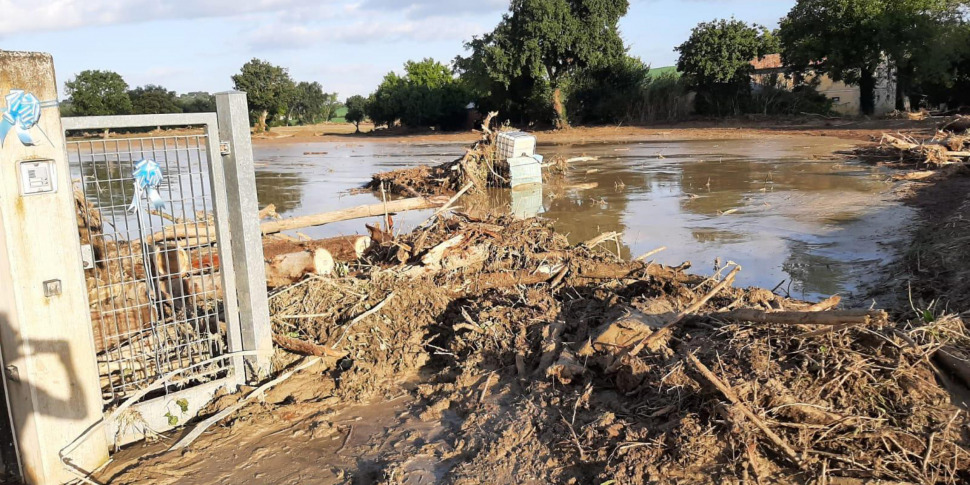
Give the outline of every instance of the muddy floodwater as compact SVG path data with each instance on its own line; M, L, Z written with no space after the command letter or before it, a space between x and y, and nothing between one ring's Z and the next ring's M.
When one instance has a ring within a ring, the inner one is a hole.
M885 171L844 161L832 153L852 147L851 143L820 137L774 137L748 140L654 141L623 144L544 145L538 150L548 158L560 154L568 157L593 156L599 159L575 163L564 177L552 177L542 188L522 191L492 190L491 204L525 214L537 213L549 219L574 242L582 242L609 230L623 233L619 251L625 257L636 256L664 245L668 248L654 258L662 264L678 264L691 260L695 272L712 273L716 262L736 261L743 267L738 284L781 289L800 299L837 294L855 297L879 277L879 269L893 258L914 212L897 201ZM453 160L465 151L462 144L353 143L318 143L255 147L260 204L274 203L282 216L293 216L339 209L380 201L379 194L350 194L376 172ZM350 221L303 231L311 238L364 232L363 221ZM396 230L406 230L426 219L429 211L401 214L395 218Z

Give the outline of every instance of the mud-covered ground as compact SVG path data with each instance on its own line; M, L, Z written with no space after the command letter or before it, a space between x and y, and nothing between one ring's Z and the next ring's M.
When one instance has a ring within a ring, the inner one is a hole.
M679 140L744 139L756 139L774 136L796 136L803 135L832 137L865 141L879 138L883 133L900 131L930 133L942 122L939 118L916 121L898 119L823 119L815 117L748 118L686 121L681 123L640 126L621 125L617 126L579 126L563 131L546 129L532 130L546 143L625 142L671 138ZM479 134L473 131L453 132L438 132L397 127L393 129L375 129L370 125L361 125L361 133L354 133L352 125L336 124L315 125L273 128L269 133L254 136L254 143L263 144L341 141L357 143L376 142L429 143L458 142L468 144L478 139Z
M963 391L970 338L960 312L968 311L964 273L968 239L964 236L966 179L956 170L947 177L905 183L926 224L914 229L914 245L883 287L902 303L889 310L840 308L837 297L820 303L795 301L765 289L733 287L739 268L725 261L711 277L688 275L687 268L623 260L596 243L574 245L541 221L459 213L379 246L339 278L313 278L274 293L270 302L277 334L340 353L288 380L201 437L184 453L165 451L179 436L122 450L98 478L115 483L574 483L578 484L675 483L965 483L970 480L970 434ZM297 364L305 358L280 350L276 361L280 370ZM237 396L224 396L211 405L210 413L236 402Z

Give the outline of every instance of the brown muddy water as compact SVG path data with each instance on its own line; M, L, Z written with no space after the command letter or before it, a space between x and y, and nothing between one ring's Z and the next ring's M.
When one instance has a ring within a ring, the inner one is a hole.
M719 257L721 262L735 261L743 266L738 284L788 290L793 297L812 298L834 294L857 298L894 256L915 213L895 199L887 174L880 169L844 161L831 154L851 147L852 143L817 137L789 137L754 140L656 141L625 144L541 145L543 155L596 156L598 160L574 164L564 179L554 177L538 191L493 190L492 204L525 212L539 212L576 243L610 230L623 233L620 253L628 258L665 245L668 249L655 257L658 262L671 265L691 260L696 272L711 273ZM381 200L377 194L350 194L376 172L453 160L464 152L462 144L316 143L256 147L258 192L261 204L275 203L280 215L293 216L339 209ZM313 238L364 232L363 221L350 221L303 231ZM395 221L397 230L406 230L426 219L429 211L400 214ZM595 188L575 188L595 184Z

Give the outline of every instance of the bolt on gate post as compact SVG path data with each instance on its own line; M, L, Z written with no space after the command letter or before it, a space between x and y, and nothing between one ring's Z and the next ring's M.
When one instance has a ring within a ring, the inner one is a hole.
M235 278L238 298L243 350L258 352L257 356L248 360L256 377L265 377L269 372L273 349L260 224L258 216L258 204L249 120L249 113L246 92L231 91L216 94L216 98L219 133L225 173L225 187L229 204L228 216L231 229L231 249L235 263Z

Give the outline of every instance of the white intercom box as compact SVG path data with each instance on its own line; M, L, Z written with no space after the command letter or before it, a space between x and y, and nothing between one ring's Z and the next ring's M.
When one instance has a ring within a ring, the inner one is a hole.
M46 159L39 160L25 160L19 162L20 186L22 196L33 195L56 192L57 188L57 179L56 166L54 160Z

